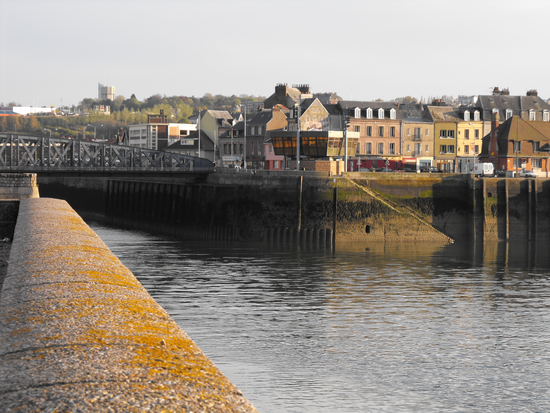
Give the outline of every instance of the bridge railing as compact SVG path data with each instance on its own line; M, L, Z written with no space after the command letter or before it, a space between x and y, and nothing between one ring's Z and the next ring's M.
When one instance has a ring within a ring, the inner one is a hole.
M69 139L60 139L9 134L0 134L0 169L13 169L17 170L32 169L66 168L71 169L115 169L164 170L213 170L214 166L212 162L207 159L190 156L177 153L146 149L137 147Z

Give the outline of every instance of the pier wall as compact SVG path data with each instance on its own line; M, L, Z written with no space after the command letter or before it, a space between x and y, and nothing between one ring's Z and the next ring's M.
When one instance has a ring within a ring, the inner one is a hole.
M256 411L236 387L225 377L145 290L129 270L123 265L65 201L43 198L21 200L7 272L0 297L0 411L224 411L249 412Z
M202 181L185 181L173 179L67 178L39 177L40 190L44 195L66 199L75 209L98 213L118 224L135 226L187 238L227 240L308 241L324 244L333 237L338 241L410 241L457 240L517 240L522 241L550 239L549 189L550 179L490 178L480 179L464 174L351 173L336 177L315 173L285 173L224 171L211 174ZM393 203L397 209L387 206Z

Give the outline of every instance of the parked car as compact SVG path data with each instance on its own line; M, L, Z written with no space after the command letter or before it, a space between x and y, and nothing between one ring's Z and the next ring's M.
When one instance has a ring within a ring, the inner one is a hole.
M519 172L519 176L521 177L530 178L537 178L537 175L533 172L530 170L523 169Z
M495 173L494 173L496 177L506 177L506 171L504 170L495 170Z
M426 166L421 168L421 172L428 173L442 173L442 171L438 168L433 166L427 167Z

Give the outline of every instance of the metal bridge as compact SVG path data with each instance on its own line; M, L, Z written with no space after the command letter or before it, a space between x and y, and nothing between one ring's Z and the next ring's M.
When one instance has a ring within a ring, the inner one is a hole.
M0 170L91 170L96 170L175 171L211 171L215 168L211 160L176 153L145 149L137 147L71 139L59 139L8 134L0 134Z

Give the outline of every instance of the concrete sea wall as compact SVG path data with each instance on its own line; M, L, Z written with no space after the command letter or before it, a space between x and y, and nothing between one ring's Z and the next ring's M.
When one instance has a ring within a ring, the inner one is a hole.
M37 198L39 197L37 181L37 177L36 174L24 173L0 173L0 200L14 199Z
M550 238L550 180L509 178L478 179L466 174L351 173L331 178L327 174L300 172L296 173L261 171L255 173L225 170L193 182L176 177L161 180L138 178L119 178L39 177L40 190L44 195L66 199L75 209L99 213L119 224L136 226L185 238L227 240L246 240L280 242L312 242L322 245L330 245L332 236L337 241L370 242L421 241L448 241L541 240Z
M238 389L224 376L145 290L133 275L111 252L65 201L41 198L21 200L7 274L0 296L0 411L174 411L251 412L255 410Z

